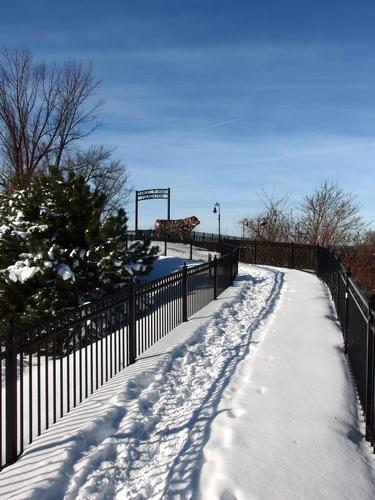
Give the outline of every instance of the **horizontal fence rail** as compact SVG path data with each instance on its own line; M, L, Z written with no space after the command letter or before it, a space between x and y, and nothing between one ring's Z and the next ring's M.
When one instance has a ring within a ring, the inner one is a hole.
M1 468L14 462L29 443L75 407L121 370L132 363L153 344L206 305L232 284L238 270L238 249L232 249L227 254L206 263L190 267L184 266L182 270L157 280L141 284L131 283L121 291L75 309L60 314L54 318L20 330L10 328L5 336L0 337L0 380L1 384L0 407L0 464Z

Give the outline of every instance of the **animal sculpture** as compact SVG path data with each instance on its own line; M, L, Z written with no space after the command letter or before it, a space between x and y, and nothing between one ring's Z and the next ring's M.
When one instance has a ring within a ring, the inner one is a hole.
M196 225L197 226L200 222L197 217L193 216L183 219L169 220L157 219L154 226L155 234L156 238L165 238L176 237L182 240L187 240Z

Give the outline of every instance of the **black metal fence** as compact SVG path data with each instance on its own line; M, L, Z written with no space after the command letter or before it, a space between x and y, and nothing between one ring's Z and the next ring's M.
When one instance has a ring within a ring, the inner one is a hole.
M305 244L299 244L292 242L274 242L262 240L252 240L240 237L201 232L193 231L186 243L193 245L199 246L213 252L219 252L223 253L230 248L239 248L239 261L246 263L269 265L305 270L317 271L317 247ZM138 230L137 233L130 231L130 239L140 239L159 240L153 230ZM181 243L181 240L175 237L169 237L167 242L177 242Z
M375 373L374 365L375 353L374 349L375 331L375 295L368 299L352 278L350 271L345 268L338 257L328 249L318 246L317 250L318 262L318 274L326 283L331 293L342 329L344 340L345 352L348 356L363 412L366 425L366 438L374 447L375 429L375 402L374 395Z
M366 423L366 437L374 446L375 428L375 407L374 398L375 376L374 360L375 330L375 298L368 300L335 254L326 248L289 243L276 243L194 232L188 242L215 252L228 253L211 262L188 268L152 282L130 286L122 291L37 325L18 331L9 330L7 335L1 338L0 373L0 464L1 468L15 461L27 443L31 443L41 432L81 402L122 369L127 366L158 340L214 299L231 284L238 271L238 261L315 271L329 286L343 332L345 349L351 365ZM130 238L155 239L152 231L140 231L137 235L133 234Z
M5 337L0 337L1 348L0 359L0 464L1 468L14 462L23 451L25 446L81 402L122 369L134 362L136 358L162 337L213 300L232 283L238 272L238 250L234 249L221 257L197 266L188 267L158 280L142 284L131 284L124 290L41 323L18 331L10 329Z

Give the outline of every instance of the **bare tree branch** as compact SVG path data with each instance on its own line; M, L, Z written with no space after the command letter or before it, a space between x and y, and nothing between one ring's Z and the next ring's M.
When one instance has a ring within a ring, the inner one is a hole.
M307 243L314 245L319 244L326 246L336 247L342 245L349 245L355 243L364 232L366 225L359 213L359 207L356 201L357 196L352 193L347 193L335 183L325 181L319 186L318 186L312 195L305 196L300 207L301 213L300 223L307 238Z
M28 50L3 48L0 64L0 181L4 189L14 183L27 184L33 176L46 170L51 163L59 167L72 145L93 132L99 124L97 120L97 112L101 103L92 100L100 83L94 78L92 66L85 67L73 61L66 62L63 66L54 65L48 68L44 63L34 63Z
M71 170L84 177L87 183L89 183L93 189L106 193L107 199L105 210L106 213L111 213L128 203L129 197L133 190L129 182L130 174L128 169L120 160L112 159L113 150L102 145L90 147L88 150L82 151L78 150L70 154L63 168L67 171Z

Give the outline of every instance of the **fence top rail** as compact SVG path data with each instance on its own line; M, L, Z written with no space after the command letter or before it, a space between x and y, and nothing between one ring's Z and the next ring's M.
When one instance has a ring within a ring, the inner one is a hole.
M188 244L200 241L213 242L220 242L227 244L230 242L235 242L237 247L239 243L242 247L242 243L250 245L259 244L263 244L273 246L292 246L295 248L316 250L316 245L312 245L305 243L299 243L291 241L285 242L280 242L258 239L253 239L239 236L229 235L219 235L216 233L193 231L188 239L183 241L179 238L174 236L163 237L157 238L153 229L139 229L137 232L133 230L128 231L129 236L147 237L148 239L153 238L157 241L164 241L165 239L169 242L176 242Z

